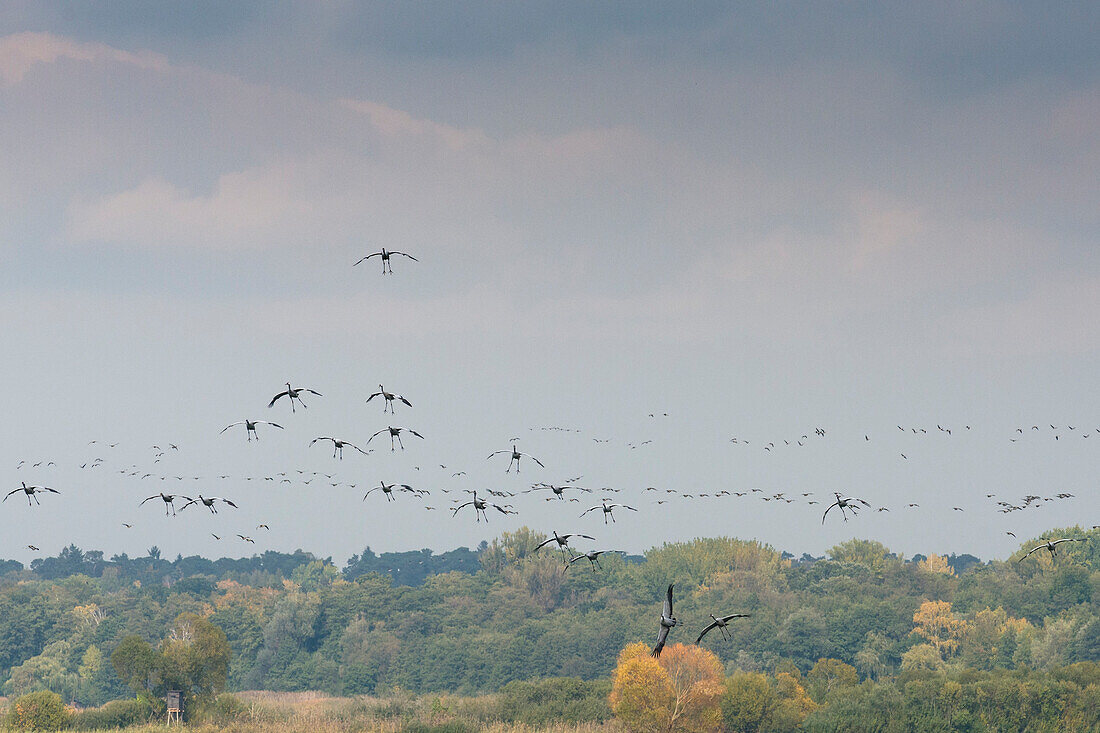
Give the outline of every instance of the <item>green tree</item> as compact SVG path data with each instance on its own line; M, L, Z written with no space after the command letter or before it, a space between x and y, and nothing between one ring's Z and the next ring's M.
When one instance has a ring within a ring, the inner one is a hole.
M815 702L822 703L835 691L853 687L859 683L859 677L855 668L839 660L822 658L814 666L806 676L807 689Z
M152 693L159 681L159 656L156 650L140 636L131 635L122 640L111 655L111 664L119 678L136 693Z

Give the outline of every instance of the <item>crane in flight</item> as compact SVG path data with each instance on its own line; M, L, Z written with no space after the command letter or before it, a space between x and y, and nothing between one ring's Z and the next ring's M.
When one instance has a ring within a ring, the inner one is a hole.
M140 502L138 506L142 505L148 501L159 498L163 501L165 506L166 516L169 516L169 507L171 507L171 515L176 516L176 511L173 501L180 495L169 494L165 494L162 492L157 495L150 496ZM180 497L184 499L188 497Z
M307 407L300 397L301 392L307 392L321 397L321 393L309 388L292 388L289 382L286 385L287 389L275 395L268 404L269 408L273 407L276 402L282 397L288 397L292 408L292 412L295 412L294 404L295 400L305 408Z
M333 445L334 449L333 457L337 457L342 461L342 451L345 446L350 447L367 456L368 452L347 441L328 436L320 436L310 441L309 446L321 441L331 441Z
M668 586L666 597L664 601L662 613L660 619L660 627L657 641L654 648L651 653L654 658L659 657L664 646L670 630L678 624L678 620L673 615L673 583Z
M543 547L556 542L563 558L563 563L566 562L565 550L568 545L569 539L573 537L581 537L592 540L596 540L592 536L576 533L560 535L554 530L553 535L536 546L533 551L537 551Z
M582 553L571 558L568 562L567 567L572 565L572 563L582 559L586 559L590 562L590 566L593 572L598 568L603 569L599 562L599 556L608 553L623 552L616 550L596 550Z
M721 617L717 617L712 614L709 614L713 622L704 628L696 639L695 644L698 645L705 635L714 628L718 628L727 638L731 638L727 627L729 621L735 618L747 618L750 614L742 614L732 614Z
M600 509L602 508L605 525L608 523L608 516L613 523L615 520L612 512L616 508L622 508L637 512L636 508L623 504L613 503L609 503L604 499L601 504L590 508L581 513L581 517L590 512Z
M1049 551L1051 558L1055 557L1057 545L1066 542L1087 541L1087 538L1062 538L1055 540L1048 540L1030 550L1016 561L1020 562L1034 552L1045 549Z
M395 484L386 484L380 481L380 485L369 490L364 494L363 499L364 500L374 491L381 490L385 495L387 501L395 501L393 494L395 487L402 491L417 493L411 486L403 484L399 485Z
M518 513L507 508L477 497L476 491L472 491L473 499L460 504L453 509L452 516L456 516L461 509L467 506L473 506L478 523L483 516L487 522L486 508L491 507L504 514L516 514Z
M870 508L870 504L862 498L854 497L844 497L838 492L834 492L836 499L825 511L822 518L822 525L826 516L831 509L835 507L839 507L845 522L847 519L845 512L846 508L855 515L859 507L857 503L861 503Z
M531 459L541 467L546 468L536 457L520 452L516 448L514 442L511 449L506 449L495 451L488 456L487 460L498 454L507 453L511 452L511 458L505 473L509 473L514 462L518 474L520 471L520 459L525 456Z
M248 437L248 441L251 442L253 434L259 440L258 434L256 430L256 424L263 424L270 425L276 428L285 429L280 425L272 422L260 420L250 420L247 419L235 422L228 425L221 430L219 434L223 433L233 427L244 424L246 428L246 433Z
M236 504L231 500L219 497L203 497L200 493L197 498L183 497L179 497L188 501L179 509L182 511L191 505L200 503L210 510L214 514L218 513L214 503L219 501L234 508L238 508Z
M397 251L389 251L384 248L377 252L366 255L352 265L355 266L373 257L380 256L383 266L383 274L392 274L392 265L390 261L392 256L397 255L401 255L418 262L418 259L413 256L403 252Z
M524 491L521 493L529 493L540 490L550 490L560 500L564 500L564 494L566 490L576 490L591 493L591 489L573 486L561 486L544 483L533 484L532 488Z
M384 400L384 413L388 411L394 415L393 402L397 400L412 408L411 402L401 395L392 392L388 392L384 389L383 385L379 384L379 391L372 394L365 401L370 402L373 398L381 396Z
M28 500L28 505L31 505L32 497L35 504L41 505L36 494L43 492L48 492L60 494L58 490L52 488L41 486L28 486L25 482L21 482L21 486L8 492L4 497L3 502L12 495L21 491L24 492Z
M369 444L375 437L388 431L391 439L391 451L395 450L395 445L394 440L396 439L398 445L404 451L403 444L401 441L400 434L406 431L419 438L424 439L422 435L412 429L401 427L395 427L389 426L378 431L369 437L367 444Z

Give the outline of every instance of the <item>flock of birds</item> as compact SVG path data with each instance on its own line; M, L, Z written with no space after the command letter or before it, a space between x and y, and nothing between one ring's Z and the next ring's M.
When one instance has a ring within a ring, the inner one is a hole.
M559 483L534 482L523 493L549 492L545 501L579 502L583 494L603 493L600 502L580 511L578 519L598 511L605 525L616 522L615 510L639 511L637 507L613 500L607 495L620 493L621 488L580 486L581 475ZM755 496L766 502L820 504L812 490L796 496L757 487L736 491L727 490L689 491L651 486L642 489L658 495L651 504L662 505L674 498L689 500ZM440 493L458 492L470 496L453 499L449 509L454 518L466 508L472 508L476 522L489 521L489 511L510 516L520 512L505 500L518 495L513 491L439 488ZM345 447L364 455L372 453L371 443L380 436L389 436L392 451L405 450L402 435L424 439L424 435L408 427L388 425L372 433L362 445L330 435L315 436L307 444L331 443L333 459L343 461ZM238 509L236 501L222 496L161 491L143 498L137 506L160 499L167 516L176 516L178 511L202 504L214 516L220 506ZM595 541L595 537L577 532L560 534L556 531L534 549L554 546L560 553L564 571L580 560L587 560L593 573L601 569L599 556L622 551L602 549L577 552L569 545L575 537ZM788 448L797 449L826 436L826 428L816 427L812 432L773 441L748 440L737 435L728 442L740 446L757 446L769 453ZM834 499L826 506L821 518L822 525L835 508L845 523L863 508L888 513L889 507L874 507L865 498L833 492ZM247 476L243 479L284 483L326 481L332 487L357 487L356 483L332 481L336 474L299 470L296 476L286 471L263 477ZM266 405L271 409L286 399L292 415L308 407L302 396L323 397L321 391L288 383ZM1009 440L1014 443L1035 435L1051 435L1056 442L1064 435L1079 435L1086 439L1099 430L1081 430L1069 424L1061 428L1051 424L1049 433L1040 425L1016 428ZM404 483L380 482L363 493L364 502L375 492L382 492L387 503L396 501L400 493L424 500L433 492ZM672 629L680 623L673 615L673 584L669 585L664 599L653 657L659 656ZM1030 494L1017 501L997 500L998 511L1007 514L1075 497L1064 491L1048 497ZM513 438L510 447L490 452L486 461L501 455L510 456L504 473L519 473L524 462L547 468L540 459L517 448L518 438ZM243 425L248 443L261 440L259 427L286 430L285 426L272 421L246 418L224 426L221 434ZM380 397L384 414L396 415L395 404L413 407L410 399L381 385L364 400L368 403ZM171 476L133 464L117 472L140 479L212 481L199 476ZM3 501L22 491L29 505L40 505L39 496L46 493L61 494L57 488L23 482L5 494ZM714 628L728 637L728 623L747 614L737 613L713 616L694 641L697 645ZM382 274L393 274L391 259L397 256L419 261L407 253L383 249L359 259L354 266L378 256L382 264ZM1046 540L1018 558L1018 562L1044 549L1053 557L1062 543L1087 541L1079 536ZM898 430L910 436L929 436L929 428L897 426ZM169 451L179 451L178 445L168 444L166 449L153 445L155 464ZM960 431L938 424L935 430L946 437L972 430L969 424ZM80 464L82 469L97 469L106 464L104 457ZM625 443L631 451L652 444L652 440ZM553 426L537 428L544 431L581 432L570 428ZM236 533L241 542L256 544L250 534ZM31 468L55 466L53 461L32 463ZM591 437L596 444L610 444L611 438ZM648 414L653 419L668 418L668 412ZM451 478L463 476L466 471L455 471ZM916 502L907 504L906 509L920 508ZM871 442L871 434L863 434L863 442ZM232 477L223 473L216 478L226 480ZM909 460L907 453L899 453L901 460ZM255 529L271 529L264 522ZM123 522L124 528L133 528L133 523ZM22 469L27 461L20 461L16 468ZM118 443L102 443L112 449ZM965 511L956 505L952 511ZM26 545L35 552L38 546ZM222 536L210 533L218 541ZM992 492L986 498L997 498Z

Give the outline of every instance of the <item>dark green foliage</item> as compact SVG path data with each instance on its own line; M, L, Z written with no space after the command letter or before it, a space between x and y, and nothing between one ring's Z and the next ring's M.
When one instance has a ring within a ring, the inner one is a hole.
M504 685L500 690L500 711L501 719L508 722L518 722L537 727L560 721L569 723L602 722L612 717L608 701L611 688L610 680L606 679L588 682L575 678L547 678L539 680L520 681L514 680Z

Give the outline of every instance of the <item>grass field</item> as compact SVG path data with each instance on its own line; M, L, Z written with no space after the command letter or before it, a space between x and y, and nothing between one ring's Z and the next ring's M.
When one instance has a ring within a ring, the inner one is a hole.
M593 733L612 730L613 723L552 724L536 726L500 721L497 696L465 697L450 695L396 695L388 697L335 697L319 692L244 691L220 697L215 709L204 713L201 720L186 723L187 730L203 732L224 731L244 733L348 733L355 731L376 731L380 733L472 733L479 730L497 733ZM166 726L162 720L112 730L143 731L162 731ZM75 713L72 730L90 730L82 722L80 713Z

